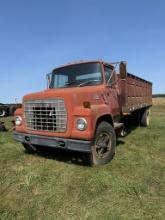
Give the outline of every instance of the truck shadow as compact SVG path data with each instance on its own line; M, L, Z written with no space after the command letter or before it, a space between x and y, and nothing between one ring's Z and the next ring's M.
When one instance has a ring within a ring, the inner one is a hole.
M70 164L75 164L80 166L84 166L89 165L85 159L84 161L84 153L71 151L62 149L57 149L49 147L45 147L41 146L38 149L37 154L36 152L37 156L42 157L49 159L60 161L60 162L64 162ZM126 120L125 126L126 136L127 136L137 128L140 126L133 120L129 119L130 120ZM117 137L116 143L116 147L124 147L125 142L125 138L123 137Z
M57 149L49 147L46 147L40 146L39 149L36 154L38 155L36 156L47 158L45 159L50 159L58 161L63 162L70 164L74 164L82 166L83 165L88 165L84 162L83 157L84 153L77 152L61 149Z
M129 117L125 117L123 121L122 119L122 123L124 123L124 131L125 133L124 137L118 136L117 139L116 143L116 147L121 147L123 144L124 146L124 144L126 140L125 138L129 135L135 130L139 127L140 127L140 123L138 119L136 119L133 117L127 116Z
M122 121L123 124L124 122L124 129L126 133L126 137L128 135L139 127L140 127L140 119L137 117L139 116L133 115L129 116L126 116Z
M126 124L125 123L124 130L125 134L124 137L118 136L117 135L116 143L116 147L120 147L125 144L125 138L129 135L135 130L139 127L139 125L131 124L133 123L129 124L130 123Z

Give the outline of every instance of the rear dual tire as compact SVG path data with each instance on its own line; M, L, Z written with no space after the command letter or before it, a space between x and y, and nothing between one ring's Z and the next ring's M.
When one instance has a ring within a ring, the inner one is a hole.
M141 125L145 127L148 127L150 122L150 109L148 108L144 110L141 116Z
M148 127L150 123L150 110L149 108L145 108L145 109L138 110L133 112L131 117L130 118L131 119L130 123L134 125L138 126L142 125L140 126ZM129 120L129 118L127 119Z

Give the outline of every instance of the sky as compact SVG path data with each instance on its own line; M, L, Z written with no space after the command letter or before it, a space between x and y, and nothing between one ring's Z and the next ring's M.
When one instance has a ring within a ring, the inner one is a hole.
M89 60L102 59L107 62L111 62L124 60L128 62L127 71L153 82L153 94L165 93L165 15L165 0L57 0L0 0L0 102L5 103L17 102L21 102L23 95L33 92L40 91L46 88L46 73L51 72L54 68L67 63L79 60Z

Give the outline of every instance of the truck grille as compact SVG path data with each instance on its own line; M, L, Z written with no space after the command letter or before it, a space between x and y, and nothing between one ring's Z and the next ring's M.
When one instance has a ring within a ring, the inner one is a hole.
M57 99L46 100L42 100L28 101L24 102L24 114L26 122L26 126L28 129L35 130L43 131L58 132L64 132L66 129L67 119L67 115L64 100L59 98L55 98Z

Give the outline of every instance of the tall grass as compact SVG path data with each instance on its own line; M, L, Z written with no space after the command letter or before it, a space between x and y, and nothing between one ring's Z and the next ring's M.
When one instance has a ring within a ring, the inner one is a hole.
M147 220L155 219L164 220L165 212L164 206L165 202L165 174L164 159L165 147L164 149L165 138L164 134L165 128L165 105L163 106L157 106L152 108L152 112L151 125L147 128L139 127L132 129L132 132L124 138L119 138L117 143L116 154L112 162L104 166L91 168L82 164L81 155L70 152L59 151L48 149L42 149L40 153L34 155L26 154L23 149L20 143L13 141L12 132L0 133L0 219L67 219L76 219L80 220L89 219L104 219ZM11 127L11 118L6 118L7 128Z

